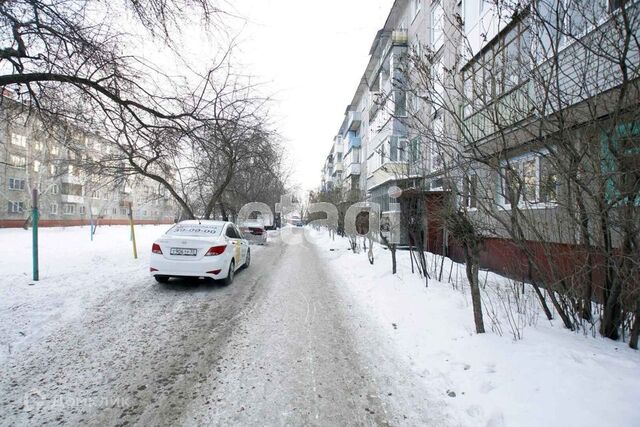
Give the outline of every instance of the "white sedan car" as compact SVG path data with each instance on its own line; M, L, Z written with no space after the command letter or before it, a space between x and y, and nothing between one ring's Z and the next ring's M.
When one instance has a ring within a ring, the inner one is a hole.
M150 259L150 273L158 282L163 283L168 281L170 277L197 277L222 280L225 285L232 284L235 272L242 267L248 267L250 263L250 252L249 245L235 225L230 222L202 220L190 220L180 222L171 228L152 245L152 253Z

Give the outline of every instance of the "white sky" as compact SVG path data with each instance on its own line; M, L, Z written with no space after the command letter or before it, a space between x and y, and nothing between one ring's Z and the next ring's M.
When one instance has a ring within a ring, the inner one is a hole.
M294 170L293 183L300 184L302 190L315 189L320 183L320 171L343 118L344 111L351 100L368 61L368 53L376 33L383 25L394 0L329 0L317 1L295 0L234 0L233 5L241 16L248 20L242 33L239 58L248 67L248 72L266 83L266 92L274 94L277 101L273 108L278 132L285 138L289 160Z

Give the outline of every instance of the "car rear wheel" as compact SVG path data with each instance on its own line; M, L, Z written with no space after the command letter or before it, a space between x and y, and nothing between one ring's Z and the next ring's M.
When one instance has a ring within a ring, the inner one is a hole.
M228 286L232 284L234 278L235 270L235 262L232 258L230 265L228 274L226 278L222 280L222 285L224 286Z
M159 283L167 283L169 280L169 276L161 276L158 275L154 276L155 280Z

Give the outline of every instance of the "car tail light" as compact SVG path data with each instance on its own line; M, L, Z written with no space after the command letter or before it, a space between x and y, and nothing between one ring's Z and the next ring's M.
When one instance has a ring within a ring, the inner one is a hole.
M216 270L208 271L207 274L211 274L216 275L220 273L221 271L221 269Z
M216 256L222 254L225 250L227 246L228 245L222 245L218 246L212 247L206 252L205 256Z
M155 243L152 246L152 253L158 254L162 254L162 251L159 244Z
M253 235L262 235L264 232L264 230L259 228L251 228L250 230Z

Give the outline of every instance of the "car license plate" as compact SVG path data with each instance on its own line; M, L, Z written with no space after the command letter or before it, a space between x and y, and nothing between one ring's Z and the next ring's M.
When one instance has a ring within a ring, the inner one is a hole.
M181 248L171 248L170 253L171 255L184 256L196 256L197 254L197 249Z

